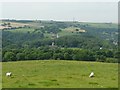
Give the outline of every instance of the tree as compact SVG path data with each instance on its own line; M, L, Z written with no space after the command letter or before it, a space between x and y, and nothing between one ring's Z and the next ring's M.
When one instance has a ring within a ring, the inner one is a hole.
M15 61L16 59L15 54L12 52L6 52L4 55L4 61Z
M113 52L109 50L109 51L106 52L106 56L109 57L113 58L112 57L114 56Z
M16 58L18 60L24 60L25 59L25 55L22 53L17 53Z
M96 61L101 62L105 62L106 61L106 57L102 55L96 55Z
M76 29L76 31L79 31L79 29Z
M72 59L70 55L71 54L65 53L64 54L64 58L65 60L69 60Z
M62 60L63 59L63 55L60 53L54 53L53 55L53 59L58 60L58 59Z

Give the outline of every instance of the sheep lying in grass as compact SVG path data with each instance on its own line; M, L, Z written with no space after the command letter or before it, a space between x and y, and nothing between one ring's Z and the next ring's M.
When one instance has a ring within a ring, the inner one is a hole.
M91 72L89 76L90 78L93 77L94 77L94 72Z
M6 75L6 76L10 76L8 77L12 76L12 73L11 72L7 72Z

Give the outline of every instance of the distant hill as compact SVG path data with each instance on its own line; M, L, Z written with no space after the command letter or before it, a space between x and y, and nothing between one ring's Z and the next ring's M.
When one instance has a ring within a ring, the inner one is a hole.
M118 46L118 30L117 26L119 25L112 23L96 23L78 22L52 21L31 20L30 20L2 20L1 24L2 30L3 43L2 44L3 48L3 52L7 52L15 49L19 51L20 49L33 48L49 47L64 48L76 48L84 50L92 51L90 52L98 51L99 49L103 49L105 53L109 50L113 53L110 57L114 58L117 52L116 53ZM100 57L104 57L103 56L107 57L108 56L104 54L104 55ZM53 58L52 55L51 58ZM98 56L93 56L96 57Z

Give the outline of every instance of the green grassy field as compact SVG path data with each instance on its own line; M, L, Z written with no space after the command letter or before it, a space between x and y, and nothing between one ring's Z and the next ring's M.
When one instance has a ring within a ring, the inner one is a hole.
M8 31L15 33L24 33L31 32L31 33L35 30L32 28L19 28L21 29L9 30L5 30Z
M41 60L37 60L33 61L27 61L9 62L3 62L2 65L3 70L2 75L2 87L5 88L117 88L118 86L118 64L110 63L91 62L76 61L72 61L54 60L45 60L39 61ZM89 75L92 70L95 74L95 77L91 78L89 78ZM10 71L13 75L10 77L6 77L5 73Z
M74 27L70 27L66 28L61 30L63 31L59 32L58 31L58 35L61 36L59 37L66 36L70 35L68 36L73 35L78 35L75 31L76 28ZM52 34L48 33L43 34L46 36L44 37L48 37L51 38L52 36Z
M82 25L86 25L86 24L90 26L90 27L103 28L118 28L118 24L116 23L99 23L87 22L83 22L79 23Z

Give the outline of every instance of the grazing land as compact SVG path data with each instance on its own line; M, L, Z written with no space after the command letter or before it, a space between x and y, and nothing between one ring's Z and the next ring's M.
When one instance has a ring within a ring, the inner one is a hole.
M118 86L118 64L114 63L108 63L94 62L76 61L57 60L34 60L32 61L25 61L7 62L3 62L2 64L3 68L2 77L2 87L5 88L117 88ZM91 78L89 78L89 74L93 71L95 73L95 77ZM6 72L12 72L12 76L10 77L6 77Z

